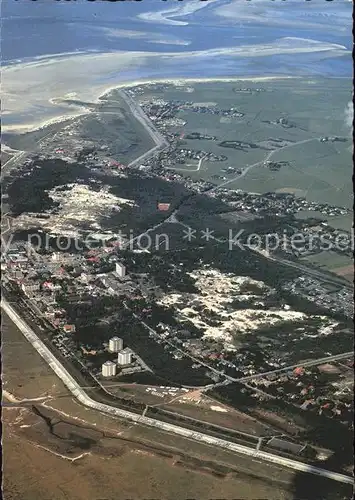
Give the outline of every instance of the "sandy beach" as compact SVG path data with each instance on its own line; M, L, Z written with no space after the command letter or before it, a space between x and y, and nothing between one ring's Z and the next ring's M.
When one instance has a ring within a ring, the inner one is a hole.
M268 65L269 57L276 56L295 57L299 55L313 57L322 54L322 58L347 56L350 52L343 45L300 38L284 37L269 43L260 44L251 44L195 51L173 52L150 52L136 51L94 52L71 54L61 54L45 57L41 56L28 60L20 60L16 63L3 67L2 76L3 104L3 132L24 133L70 117L75 117L87 112L87 110L66 105L65 101L67 94L76 95L78 100L89 103L97 102L100 97L115 88L129 86L137 84L158 82L177 83L183 82L240 81L258 82L281 78L290 78L300 76L273 64ZM260 60L263 61L264 75L260 77Z
M247 82L254 83L278 80L284 80L300 78L295 76L281 76L274 75L270 76L256 76L250 77L246 76L205 78L176 78L166 79L162 78L152 79L145 79L123 82L111 85L103 90L101 87L97 92L93 89L90 101L92 103L98 103L100 99L104 97L114 90L140 85L148 85L161 83L172 84L179 86L196 83L221 82ZM79 99L82 97L75 92L62 97L54 97L48 99L48 113L54 113L52 118L40 120L36 122L11 125L3 124L2 128L3 132L8 133L22 134L43 128L53 124L63 122L86 114L91 111L83 105L67 105L67 112L57 115L55 114L57 106L66 106L65 100L75 98ZM11 114L8 110L7 114Z

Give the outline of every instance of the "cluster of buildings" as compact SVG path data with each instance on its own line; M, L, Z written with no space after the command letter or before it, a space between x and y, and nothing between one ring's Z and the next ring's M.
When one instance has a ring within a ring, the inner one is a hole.
M312 202L300 197L297 197L290 193L277 193L273 192L262 194L250 193L239 190L232 190L221 188L217 188L214 192L214 196L237 210L243 210L255 214L265 215L270 214L279 216L283 216L289 214L295 214L302 211L307 211L318 212L323 215L328 216L348 215L351 210L345 207L337 207L322 203Z
M304 410L312 411L330 418L334 418L351 423L353 418L353 409L352 400L354 381L352 376L353 372L354 360L349 358L339 362L328 363L316 366L304 368L300 366L288 372L266 376L265 378L259 378L249 382L249 385L265 392L275 397L282 397L283 400L293 404Z
M59 307L56 298L58 293L65 291L68 301L75 303L87 300L89 304L92 297L108 296L112 297L126 296L133 297L139 286L127 273L124 265L117 261L114 250L107 247L90 252L75 254L55 252L49 255L38 255L31 247L10 249L3 258L2 267L10 279L15 280L29 300L31 308L47 320L64 335L72 335L76 327L67 320L65 311ZM316 211L328 216L349 214L345 207L336 207L307 201L290 194L271 193L260 195L225 189L214 189L209 194L207 189L216 188L213 184L203 180L196 181L165 168L183 162L187 159L200 160L206 156L211 161L224 161L227 157L210 153L177 147L178 139L175 134L168 134L170 148L146 160L144 171L158 176L166 180L179 182L192 191L199 192L205 191L207 196L220 199L238 211L261 215L270 214L282 216L306 210ZM175 332L161 332L156 339L160 344L166 337L174 342L169 348L171 353L177 360L183 356L181 349L195 356L224 373L251 375L259 368L249 358L247 353L238 353L232 360L219 349L217 356L215 348L198 339L183 339ZM302 295L311 301L335 311L339 311L348 316L352 316L351 299L345 290L332 295L315 280L302 277L286 285L286 289L297 295ZM203 106L188 102L173 101L169 102L155 101L143 104L143 108L159 128L166 120L176 118L177 111L187 109L194 112L215 114L223 116L242 116L236 109L221 110L213 106ZM132 351L123 348L122 338L114 337L109 342L109 352L117 354L117 360L106 360L101 367L101 374L105 377L115 376L119 367L129 366L132 362ZM113 168L127 168L118 163L114 165L107 160L102 160L107 151L103 145L96 151L84 151L82 159L80 148L73 152L77 158L83 160L94 167L101 168L103 164ZM320 223L317 229L311 227L303 229L306 235L321 236L328 228L326 224ZM283 366L285 362L276 356L269 359L275 367ZM284 118L277 121L281 125L288 125ZM225 173L235 173L235 169L231 167ZM65 150L58 150L59 155L67 154ZM134 92L140 94L140 88L136 87ZM334 229L334 238L338 235Z
M264 164L265 167L272 171L278 171L284 166L288 166L290 162L286 161L277 161L279 162L271 161L266 161Z
M71 357L71 353L76 352L77 357L82 358L86 355L103 354L105 349L92 350L89 345L81 344L79 350L72 336L76 331L76 326L68 320L67 312L61 305L60 297L64 295L68 304L92 304L96 297L125 296L139 292L140 283L134 283L127 273L126 268L121 262L117 261L117 257L109 254L102 248L82 254L75 254L55 252L42 254L37 252L30 244L16 243L2 256L3 284L11 289L15 285L21 290L26 301L27 306L34 316L47 322L53 330L52 341L65 357ZM123 339L116 337L109 339L108 350L112 353L118 353L114 369L110 360L102 366L102 374L106 377L116 373L117 367L125 367L132 364L132 350L123 348ZM137 355L138 364L135 370L148 369ZM100 273L101 268L106 268L109 264L113 270L108 272Z
M266 92L266 89L258 88L235 88L234 87L233 92L238 93L251 93L249 94L255 93Z
M304 257L308 255L312 255L320 253L325 250L331 250L337 253L351 257L353 256L353 245L352 236L349 232L331 227L327 222L320 222L319 224L306 226L296 232L301 235L302 239L299 250L296 245L292 244L292 236L291 234L288 242L285 247L285 252L297 257L300 256Z
M152 84L147 83L149 84L137 85L125 89L126 93L130 95L133 99L134 98L140 95L144 95L147 91L163 92L163 93L168 90L171 89L171 84L167 83L150 83ZM192 88L185 87L185 91L191 90L189 91L193 92L195 90Z
M240 111L233 107L226 109L221 109L215 106L201 105L191 102L183 102L177 101L178 108L179 109L204 114L209 114L217 116L240 118L244 116L244 113L240 112ZM172 101L174 104L176 101Z
M1 271L9 270L14 274L22 275L21 271L27 269L29 265L29 261L28 256L26 249L23 245L19 245L15 244L10 247L6 252L2 252L1 257Z
M152 121L175 118L179 111L188 111L202 114L206 114L227 117L242 118L244 114L233 107L226 109L221 109L211 103L212 105L195 103L191 101L186 101L172 100L166 101L162 99L153 98L153 99L141 103L142 108Z
M320 142L347 142L348 140L347 138L334 136L330 136L330 137L327 136L325 137L320 138Z
M290 123L288 119L284 117L282 117L275 120L265 120L262 122L275 125L279 125L283 127L284 128L297 128L295 124Z
M170 143L169 147L163 151L144 161L144 165L138 169L147 176L156 176L168 182L175 182L181 184L187 189L193 192L200 193L204 192L214 187L213 183L202 179L198 180L193 179L174 170L172 167L176 166L176 160L175 152L177 148L176 143L176 139L172 138L175 143L169 141ZM173 156L175 159L171 160Z
M330 293L329 289L318 280L307 276L302 276L283 284L283 288L293 294L293 295L302 297L322 308L326 309L330 312L343 315L351 320L354 314L353 295L353 291L348 289L344 288L333 293Z
M59 327L64 323L63 312L60 308L57 301L58 296L63 295L68 303L81 303L103 297L135 296L135 294L145 294L150 291L150 285L146 279L146 273L130 275L119 258L115 244L117 240L112 236L113 243L93 249L75 253L67 252L45 251L36 250L32 244L21 242L13 244L1 257L1 266L3 273L3 283L15 283L26 297L31 306L36 308L40 316L48 319L54 326Z
M242 172L242 170L234 167L228 167L224 169L221 169L222 174L235 174L240 175ZM228 178L224 175L217 174L213 174L211 177L216 180L220 180L224 181Z
M210 136L210 135L197 132L193 132L191 133L185 135L185 133L181 138L187 139L190 140L207 140L216 141L218 137L214 136Z
M196 150L181 148L183 149L176 149L173 153L169 155L169 164L173 165L174 163L180 164L184 164L188 160L196 160L207 159L211 162L220 161L224 161L228 158L224 155L217 155L211 152L207 152L202 150Z
M159 344L164 344L166 350L173 358L178 360L182 359L186 356L190 356L196 361L192 364L192 368L197 369L204 365L214 370L208 371L208 377L217 382L226 375L237 378L255 374L260 370L265 371L269 370L271 364L275 369L286 365L287 361L282 360L280 356L271 354L268 357L270 364L264 364L261 366L255 361L253 350L243 350L243 352L238 352L227 350L223 347L223 342L208 338L195 338L188 330L170 326L161 322L156 324L153 317L149 321L156 332L150 331L149 336L153 338Z
M132 352L129 348L123 349L123 340L116 336L109 339L109 343L108 348L111 353L117 353L117 357L116 361L108 360L102 364L102 373L101 371L103 377L114 377L117 373L117 369L131 364L132 362Z
M108 294L112 296L123 296L133 294L137 289L137 284L132 280L131 276L126 273L126 269L124 265L119 262L115 262L115 271L107 273L98 273L97 277L105 289Z

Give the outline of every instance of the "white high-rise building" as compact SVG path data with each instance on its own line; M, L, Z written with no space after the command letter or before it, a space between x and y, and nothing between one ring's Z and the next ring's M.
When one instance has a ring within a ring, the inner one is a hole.
M123 340L120 338L116 336L109 340L109 351L112 352L118 352L122 350L123 348Z
M117 368L116 363L115 363L112 361L106 361L102 366L102 375L105 377L110 377L115 376L117 372Z
M119 351L117 361L118 365L127 365L131 364L132 360L132 353L125 350L124 350L120 352Z
M120 263L117 262L115 267L116 273L120 278L123 278L126 274L126 269L124 265Z

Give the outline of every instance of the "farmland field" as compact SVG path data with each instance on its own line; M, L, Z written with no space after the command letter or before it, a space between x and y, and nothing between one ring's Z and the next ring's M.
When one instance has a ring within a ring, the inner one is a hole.
M350 129L345 119L345 109L351 98L351 86L346 79L335 78L309 79L295 78L295 79L258 82L242 82L199 83L189 87L170 86L165 92L148 89L140 99L145 100L153 97L204 105L210 109L235 109L243 113L243 117L223 116L209 112L200 113L186 109L180 110L176 116L187 123L183 126L175 126L170 130L187 134L194 132L216 137L216 140L184 140L184 146L193 150L202 150L226 156L228 160L213 162L204 159L198 171L196 166L176 165L180 173L186 172L192 178L210 180L218 184L225 184L228 188L260 193L271 191L290 192L314 202L350 207L352 203L351 167L352 149ZM222 141L237 141L256 144L256 147L242 149L220 146ZM265 160L289 162L277 171L272 171L263 164ZM222 171L229 167L248 170L241 175ZM283 147L273 148L265 142L275 139L282 142ZM320 142L321 138L335 136L340 140ZM245 86L251 91L238 92ZM215 175L221 176L217 181Z

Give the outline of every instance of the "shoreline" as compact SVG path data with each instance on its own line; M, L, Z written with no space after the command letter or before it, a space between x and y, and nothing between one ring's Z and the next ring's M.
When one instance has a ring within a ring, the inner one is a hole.
M101 90L93 97L92 102L97 105L102 98L106 97L113 91L129 87L142 85L169 84L174 84L178 86L182 86L191 83L230 83L239 81L256 83L261 82L283 80L292 80L305 78L309 77L285 75L277 75L259 76L208 77L204 78L191 77L161 78L146 78L117 83L109 86L103 91ZM48 119L36 124L26 124L10 125L2 124L2 132L6 134L21 135L45 129L49 126L70 120L89 114L91 111L83 105L80 110L70 112ZM55 106L54 100L61 99L61 105L65 104L65 97L61 98L56 97L48 99L51 105ZM80 95L76 97L80 100Z

